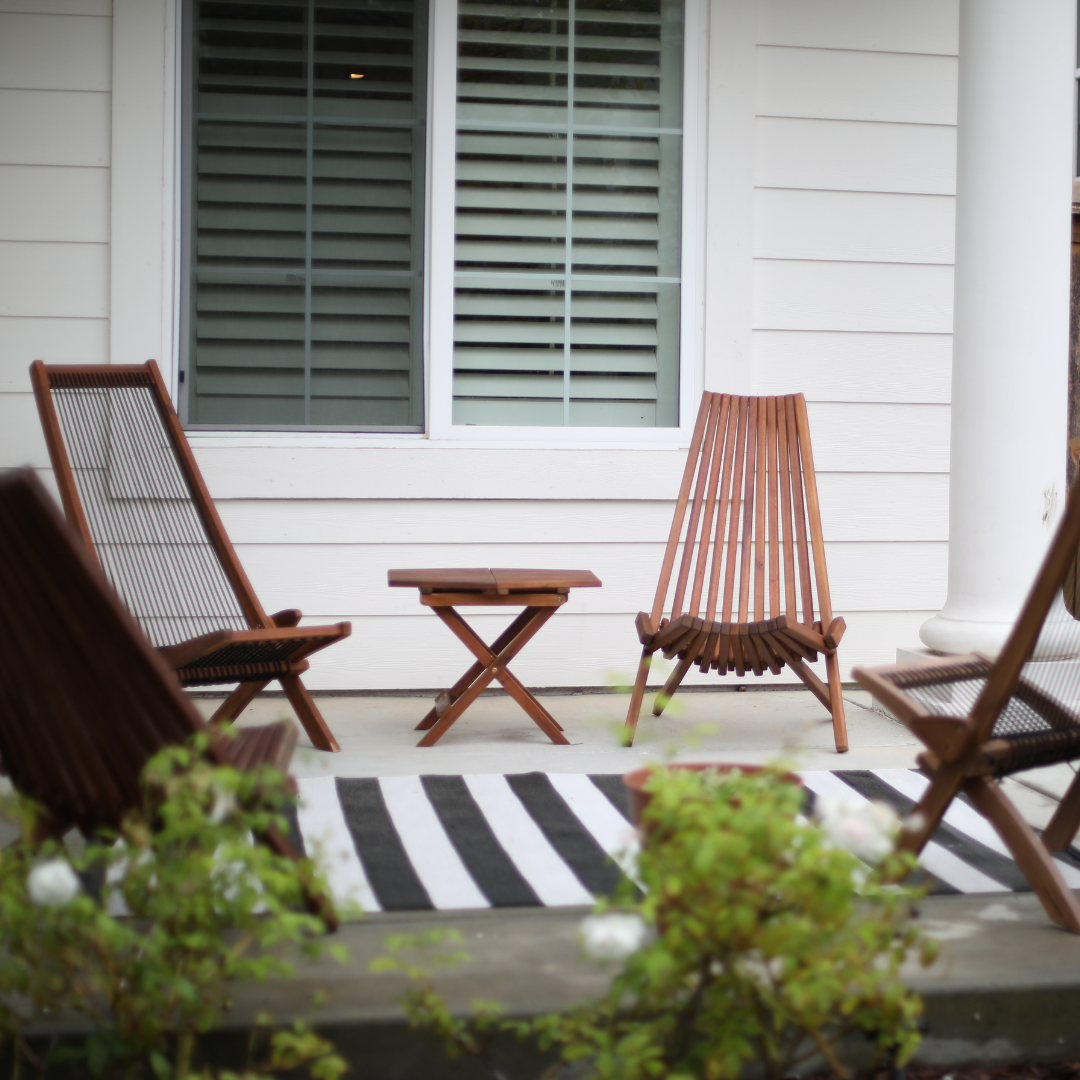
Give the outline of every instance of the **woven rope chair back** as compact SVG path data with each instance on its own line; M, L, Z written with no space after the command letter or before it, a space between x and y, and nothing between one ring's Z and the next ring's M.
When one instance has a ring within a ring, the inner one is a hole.
M62 823L78 825L88 832L104 824L115 826L139 798L139 772L147 760L162 747L179 742L204 725L170 673L111 590L100 571L29 469L0 478L0 760L16 788L39 801Z
M152 364L134 368L42 368L49 401L38 403L52 410L90 542L104 571L155 646L170 646L219 629L244 630L252 625L204 521L192 480L182 467L168 422L171 409ZM47 437L51 425L42 409ZM66 478L57 474L62 490Z
M1010 636L996 659L988 656L958 657L954 665L936 665L932 681L914 666L891 676L895 684L931 714L973 718L980 742L992 737L1010 742L1009 772L1055 760L1055 742L1072 742L1080 719L1080 623L1076 619L1078 546L1080 542L1080 483L1073 485L1064 514Z
M724 623L743 623L770 619L782 614L807 625L832 619L805 402L802 396L752 397L704 393L692 439L651 616L654 627L664 616L673 619L684 614Z

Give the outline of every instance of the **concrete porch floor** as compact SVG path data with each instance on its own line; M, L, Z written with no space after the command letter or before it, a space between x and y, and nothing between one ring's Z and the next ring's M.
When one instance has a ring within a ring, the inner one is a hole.
M901 724L874 710L868 693L846 691L851 751L835 754L830 719L807 691L789 690L690 692L677 697L669 715L652 719L648 697L634 748L618 745L629 695L565 692L538 695L563 726L573 745L554 747L506 694L484 696L434 748L416 749L414 727L430 706L431 695L315 695L343 750L333 755L313 750L303 734L293 763L296 776L379 776L473 772L622 772L660 758L760 763L779 757L801 769L911 768L919 745ZM378 914L343 927L339 938L351 951L345 967L326 962L307 967L291 982L239 988L228 1026L239 1032L261 1008L281 1017L306 1013L330 1033L364 1078L477 1077L487 1075L477 1062L446 1059L436 1043L409 1031L397 1000L405 983L396 976L372 975L367 968L389 934L452 926L461 932L473 961L437 980L453 1010L465 1012L474 998L499 999L512 1015L538 1014L598 995L610 973L581 957L575 934L585 908ZM927 971L912 964L905 976L926 1000L927 1034L917 1060L946 1065L1063 1060L1080 1056L1080 939L1051 924L1032 894L929 897L920 904L919 921L941 944L940 957ZM1032 824L1043 826L1075 773L1061 765L1006 781L1011 796ZM507 1078L538 1076L542 1059L527 1050L507 1047L498 1064ZM248 725L292 715L284 698L264 695L241 718ZM327 990L328 1004L309 1012L314 991ZM207 714L217 705L214 698L199 697L196 703Z

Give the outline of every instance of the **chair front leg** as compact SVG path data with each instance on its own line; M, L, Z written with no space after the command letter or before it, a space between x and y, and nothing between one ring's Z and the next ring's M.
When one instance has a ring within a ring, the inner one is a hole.
M830 700L830 710L833 721L835 747L838 753L844 753L848 751L848 740L844 705L837 653L834 651L825 655L826 669Z
M281 677L280 682L283 690L313 744L317 749L333 752L340 752L340 747L331 730L312 699L310 694L298 676L293 675Z
M652 710L653 716L660 716L674 695L688 671L697 658L707 635L699 633L689 644L682 660L681 659L655 698Z
M964 783L963 771L956 766L942 766L932 775L930 783L919 802L905 821L903 831L897 845L898 851L907 851L917 856L934 834L946 810Z
M631 700L624 727L623 745L629 748L633 743L646 687L648 674L651 666L653 651L648 645L643 649L632 693Z

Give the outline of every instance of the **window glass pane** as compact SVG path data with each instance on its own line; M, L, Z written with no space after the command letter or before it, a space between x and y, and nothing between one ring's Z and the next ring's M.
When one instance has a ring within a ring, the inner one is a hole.
M682 53L683 0L557 0L553 3L460 0L459 11L454 413L455 425L674 426L678 424Z
M192 5L191 176L186 392L187 420L192 425L417 429L422 427L422 288L427 0L194 0Z

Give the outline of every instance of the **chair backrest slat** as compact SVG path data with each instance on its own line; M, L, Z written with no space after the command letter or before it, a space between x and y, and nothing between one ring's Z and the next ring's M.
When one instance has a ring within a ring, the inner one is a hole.
M708 417L705 434L698 463L697 477L688 525L684 538L683 551L672 607L672 619L683 613L683 604L697 541L699 525L708 476L708 467L715 437L720 395L711 395Z
M66 513L155 645L172 645L215 630L266 626L266 616L238 560L203 481L155 363L136 366L46 366L37 361L30 372Z
M794 523L794 538L799 570L799 580L801 588L801 615L803 623L810 624L815 620L810 575L810 565L803 490L804 480L795 413L795 405L793 396L786 396L784 400L786 422L788 433L789 466L792 483L792 504Z
M654 601L651 618L654 627L658 627L662 614L675 558L678 550L690 491L697 468L699 456L714 395L707 392L702 397L680 488Z
M784 613L794 618L797 613L794 527L793 523L792 488L786 407L782 398L776 401L781 513L783 561L784 565Z
M710 560L711 546L710 540L713 529L714 512L716 507L722 452L724 446L730 398L726 395L719 395L719 406L713 442L713 449L708 461L708 478L706 486L705 506L701 526L697 563L688 613L693 617L699 616L701 596L707 568ZM703 455L703 473L705 460Z
M757 429L757 415L756 400L747 398L747 430L744 459L744 486L742 516L742 533L740 543L741 564L740 569L738 618L740 622L748 622L750 594L750 571L751 567L755 492Z
M749 401L744 397L733 398L733 409L737 408L737 426L735 438L727 536L727 541L718 557L725 558L724 597L721 622L732 622L735 609L735 579L737 560L739 529L742 509L744 484L744 463Z
M0 757L16 788L40 801L60 822L89 829L118 823L139 798L139 773L151 755L206 726L172 675L109 586L90 553L69 528L32 472L26 469L0 478Z
M713 553L706 619L711 622L716 618L719 588L722 577L724 544L731 502L731 481L733 465L733 450L737 434L739 416L738 399L725 394L727 418L723 449L723 463L719 484L719 501L717 510L715 532L713 538Z
M801 395L794 399L795 412L806 497L807 514L812 548L819 614L824 632L832 619L831 600L826 565L816 482L816 471L814 466L805 401Z
M755 507L756 511L754 526L754 621L762 621L765 617L765 588L766 566L765 557L767 457L766 453L767 441L767 399L759 398L757 402L758 421Z
M766 448L768 492L768 546L769 568L769 618L776 618L780 613L780 581L778 511L778 481L776 397L769 397L766 402L767 444Z
M814 621L815 598L823 618L832 619L818 500L805 406L801 395L758 397L706 394L702 401L665 554L653 614L653 625L658 627L665 612L672 618L685 614L723 623L761 621L783 613L808 625ZM728 650L729 642L717 640L714 649Z

